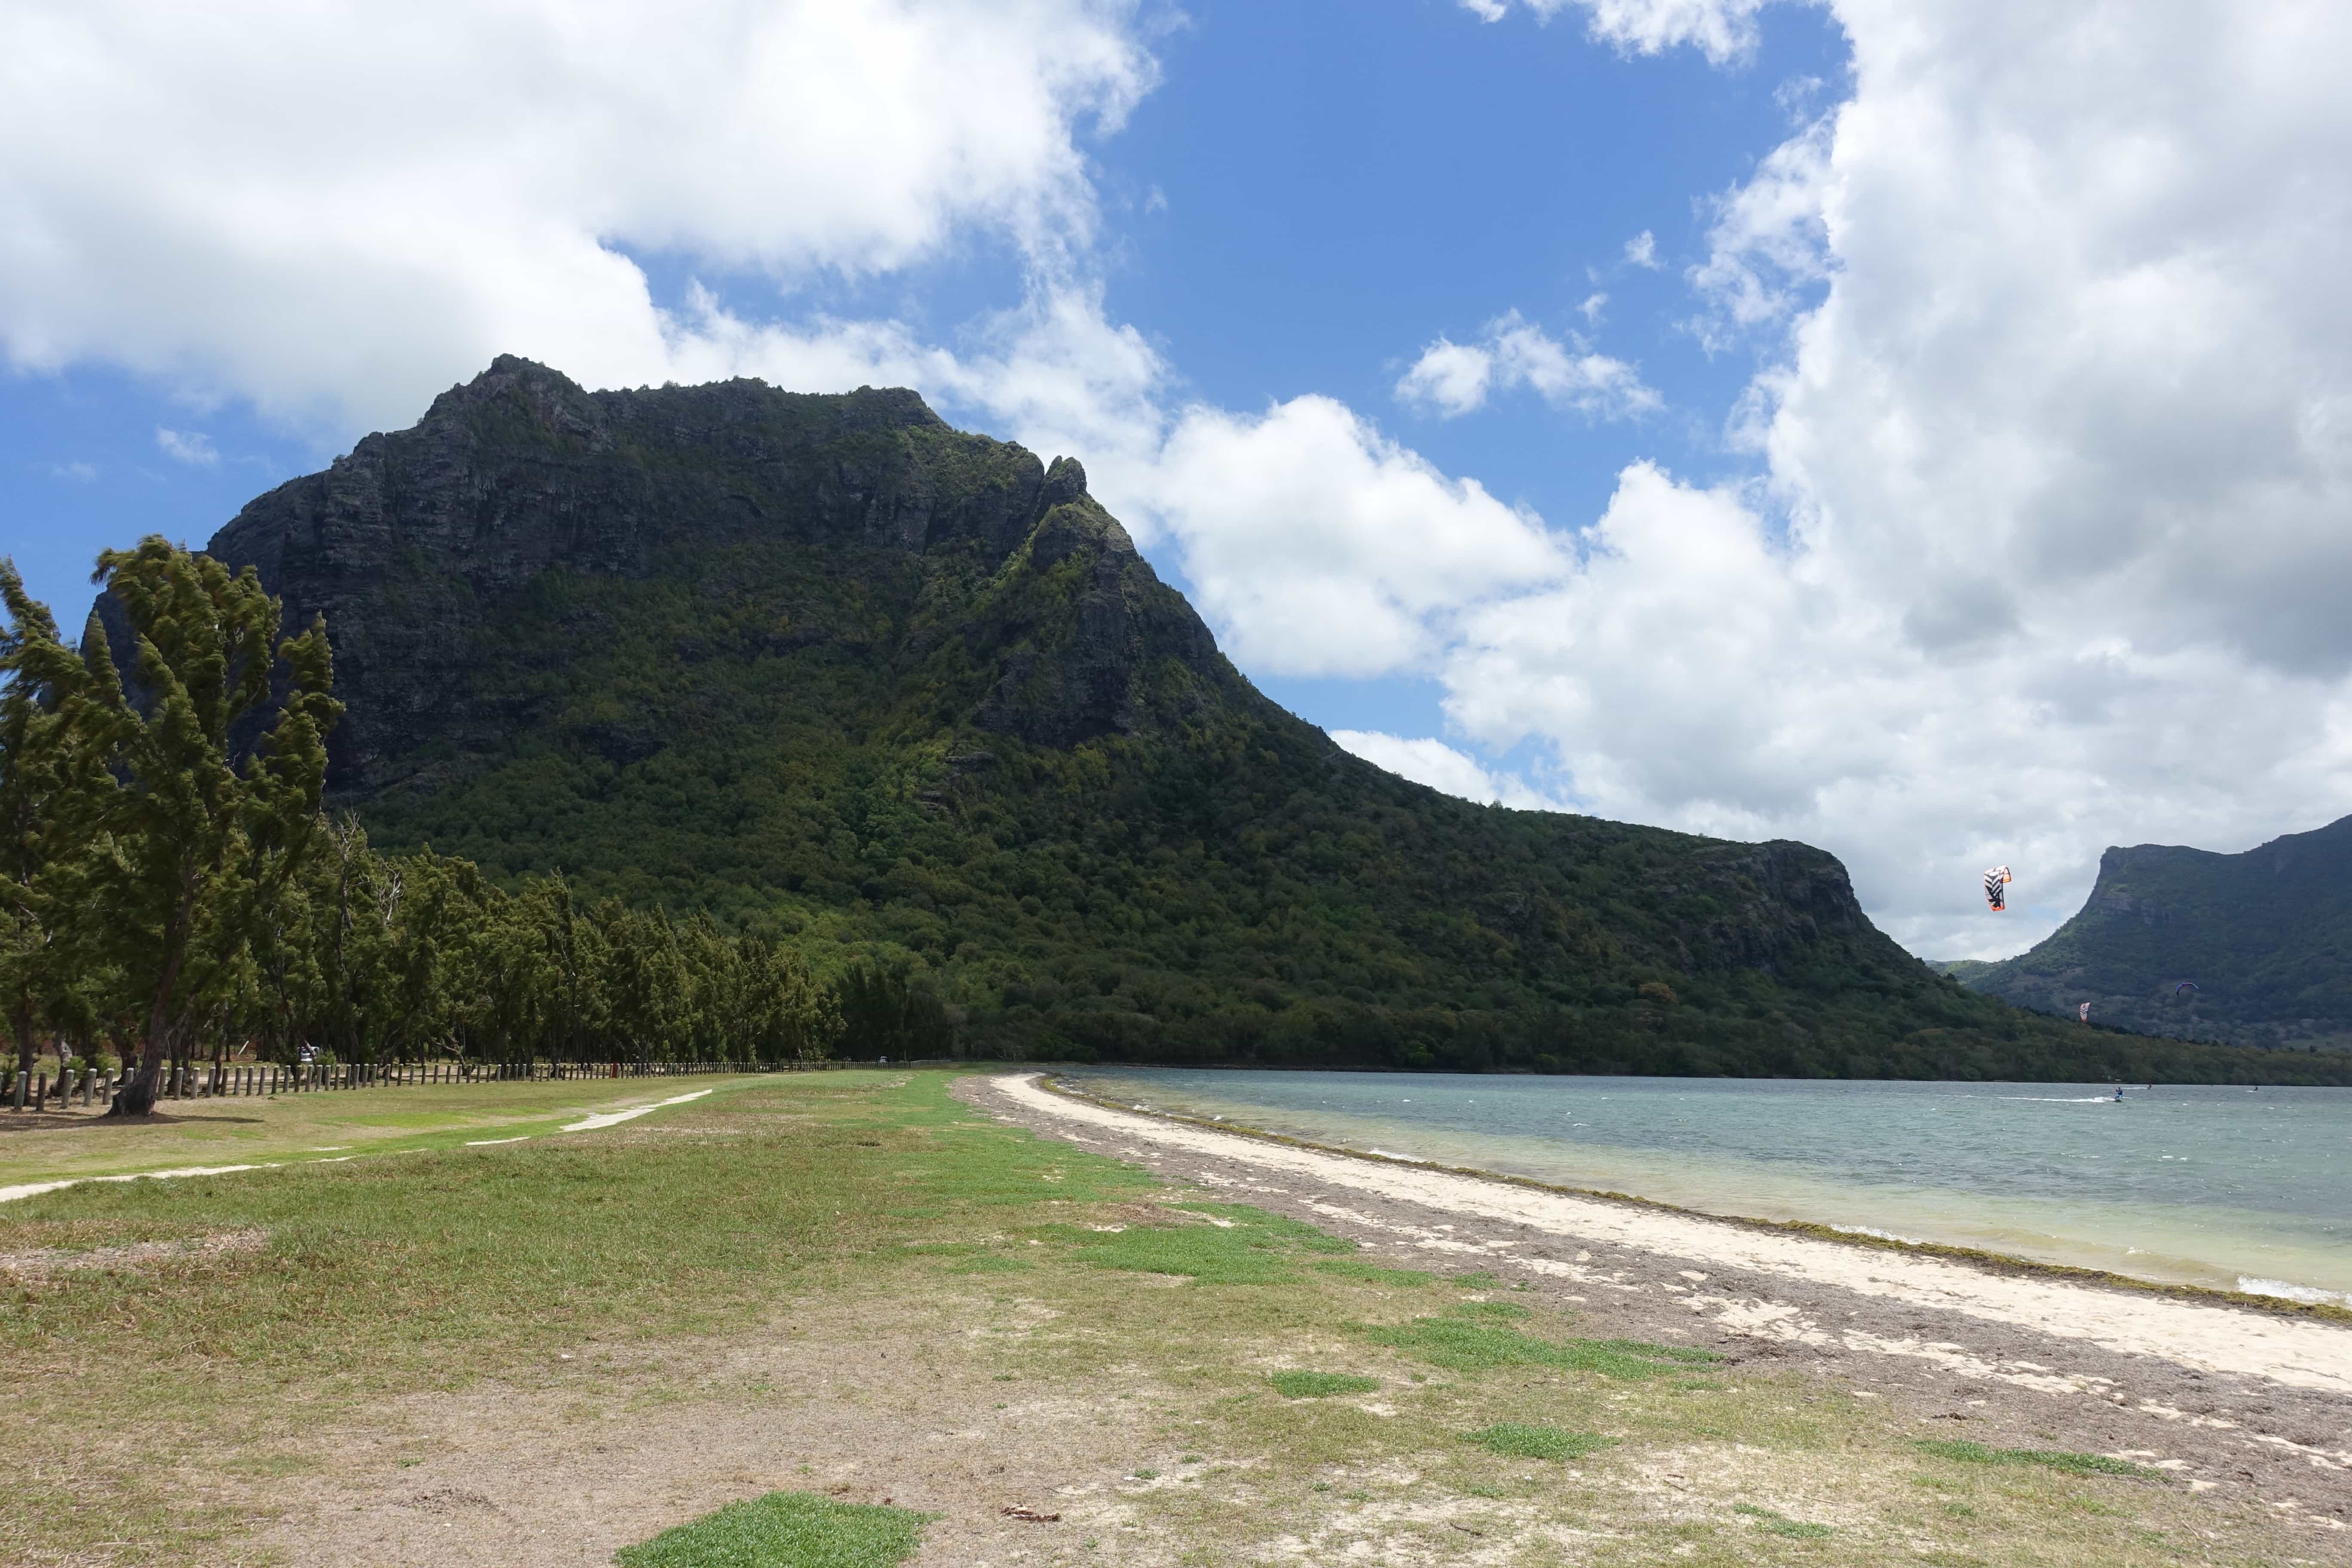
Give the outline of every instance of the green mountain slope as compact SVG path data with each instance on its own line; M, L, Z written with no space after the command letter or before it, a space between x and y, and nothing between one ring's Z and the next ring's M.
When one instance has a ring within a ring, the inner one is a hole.
M2315 831L2283 837L2237 856L2155 845L2106 849L2094 890L2079 913L2027 953L2000 963L1952 966L1965 984L2028 1007L2065 1015L2089 1000L2095 1017L2148 1032L2265 1046L2321 1042L2352 1046L2352 816Z
M255 563L294 621L326 614L350 713L333 742L331 801L362 816L375 842L467 856L501 880L559 868L583 888L796 935L824 965L871 955L939 994L962 1052L1234 1062L1918 1076L2271 1078L2280 1070L2231 1053L2053 1026L1936 975L1869 925L1833 858L1799 843L1732 844L1581 817L1474 806L1378 771L1257 694L1087 490L1080 466L948 428L910 392L798 396L752 383L592 394L529 362L504 358L406 431L370 437L330 468L257 499L208 547L233 563Z

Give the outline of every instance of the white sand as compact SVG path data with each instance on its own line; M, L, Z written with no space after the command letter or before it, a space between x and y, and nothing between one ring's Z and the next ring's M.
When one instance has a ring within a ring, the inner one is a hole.
M0 1202L10 1202L67 1188L87 1182L120 1183L151 1179L162 1180L222 1174L260 1169L277 1169L276 1163L255 1164L236 1164L213 1167L192 1167L26 1184L0 1188Z
M677 1096L650 1104L614 1112L593 1115L581 1121L562 1126L560 1130L568 1132L597 1130L617 1124L649 1113L656 1110L695 1100L715 1091L707 1089Z
M1703 1285L1708 1266L1748 1270L1944 1310L2214 1372L2249 1374L2299 1387L2352 1395L2352 1329L2183 1300L1992 1272L1945 1258L1851 1247L1797 1235L1776 1234L1687 1215L1549 1192L1402 1163L1328 1153L1118 1111L1048 1091L1035 1075L1003 1075L991 1080L994 1090L1023 1110L1115 1134L1118 1142L1192 1152L1260 1169L1332 1192L1355 1192L1509 1224L1572 1240L1622 1246L1689 1261L1696 1267L1682 1277ZM1809 1338L1785 1329L1795 1310L1756 1300L1712 1296L1696 1288L1681 1297L1693 1310L1735 1331ZM1517 1262L1538 1272L1606 1284L1606 1272L1531 1258ZM1890 1343L1853 1347L1944 1360L1962 1347ZM1347 1211L1327 1203L1317 1205L1338 1216ZM1447 1247L1441 1236L1422 1245Z

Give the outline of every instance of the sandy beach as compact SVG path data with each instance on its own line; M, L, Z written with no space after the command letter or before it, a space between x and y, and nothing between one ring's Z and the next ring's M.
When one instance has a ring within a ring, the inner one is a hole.
M2306 1520L2339 1551L2352 1533L2352 1326L1822 1239L1643 1205L1245 1136L1121 1110L1053 1090L1036 1073L970 1080L963 1094L1003 1120L1354 1237L1369 1249L1528 1283L1614 1332L1702 1344L1745 1360L1776 1360L1912 1410L1925 1432L1995 1443L2058 1441L2176 1472L2194 1489L2248 1488L2279 1513Z

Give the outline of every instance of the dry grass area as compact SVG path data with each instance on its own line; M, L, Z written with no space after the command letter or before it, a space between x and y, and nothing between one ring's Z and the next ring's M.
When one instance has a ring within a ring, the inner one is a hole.
M2152 1475L2089 1474L1938 1457L1879 1404L1798 1371L1598 1336L1574 1306L1487 1277L1380 1267L1316 1229L982 1119L946 1097L946 1075L857 1073L757 1081L592 1135L179 1182L73 1189L0 1209L0 1252L47 1260L5 1279L9 1336L33 1376L0 1429L13 1487L0 1526L0 1560L23 1563L610 1564L614 1551L731 1501L783 1488L938 1513L913 1561L923 1564L1633 1563L2250 1564L2326 1560L2255 1509Z

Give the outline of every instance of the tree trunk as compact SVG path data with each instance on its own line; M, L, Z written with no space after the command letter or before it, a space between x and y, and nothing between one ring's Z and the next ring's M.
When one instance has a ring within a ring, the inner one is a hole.
M108 1114L111 1116L146 1115L153 1110L164 1072L175 1058L173 1031L160 1016L152 1018L136 1068L127 1071L123 1088L116 1096Z
M13 1103L21 1110L36 1062L36 1049L33 1039L30 998L21 990L16 999L10 1021L16 1046L18 1063Z

